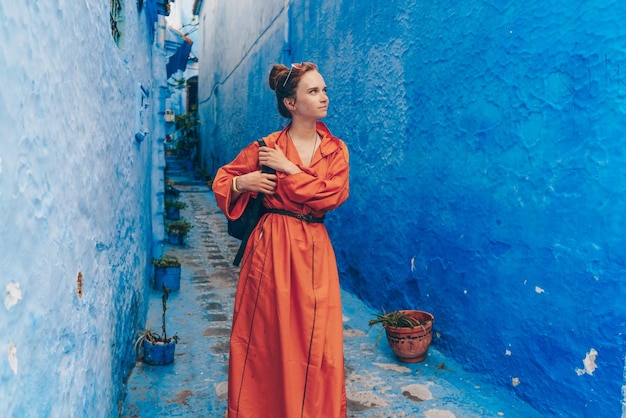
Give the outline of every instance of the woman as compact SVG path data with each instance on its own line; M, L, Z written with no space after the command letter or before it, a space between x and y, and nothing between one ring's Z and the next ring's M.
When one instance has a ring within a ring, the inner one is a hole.
M292 121L287 127L264 138L266 146L260 147L257 141L248 146L230 163L219 169L212 185L218 205L228 218L236 219L242 214L249 199L260 192L264 194L263 203L267 210L251 235L243 257L236 296L230 346L228 417L325 418L346 417L346 405L344 371L342 312L337 268L334 252L323 222L325 213L340 206L349 195L349 156L345 144L333 135L319 119L326 116L329 102L323 77L312 62L291 65L273 65L269 77L270 88L275 91L280 114ZM276 174L261 173L261 164L276 169Z

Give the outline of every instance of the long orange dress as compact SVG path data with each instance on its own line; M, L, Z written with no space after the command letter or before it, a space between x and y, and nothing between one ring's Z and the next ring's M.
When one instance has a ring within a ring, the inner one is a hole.
M230 343L228 394L228 417L253 418L341 418L346 416L346 400L344 370L342 313L339 282L335 255L324 223L308 223L293 217L280 214L265 214L250 237L243 257L236 296ZM349 196L349 157L347 148L341 140L333 136L325 125L318 121L317 130L323 139L309 166L303 165L296 149L286 135L287 128L263 138L268 146L280 148L290 160L299 166L302 172L293 175L278 172L277 189L274 195L264 197L265 207L310 214L319 217L342 204ZM228 218L235 219L241 215L252 193L245 193L231 206L232 177L260 169L258 161L258 142L248 146L230 163L219 169L213 183L213 190L218 205Z

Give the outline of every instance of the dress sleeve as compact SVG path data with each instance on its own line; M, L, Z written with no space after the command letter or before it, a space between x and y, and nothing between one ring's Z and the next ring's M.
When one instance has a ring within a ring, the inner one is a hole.
M343 203L349 196L349 155L347 147L342 141L336 151L326 156L325 175L320 174L324 170L318 167L300 167L303 171L293 175L286 176L280 180L283 184L285 193L289 200L309 207L315 212L324 212L335 209Z
M260 169L258 167L258 143L254 142L242 150L233 161L219 168L213 181L212 188L217 204L228 219L234 220L240 217L244 211L250 198L256 197L256 193L252 192L245 192L233 203L232 178Z

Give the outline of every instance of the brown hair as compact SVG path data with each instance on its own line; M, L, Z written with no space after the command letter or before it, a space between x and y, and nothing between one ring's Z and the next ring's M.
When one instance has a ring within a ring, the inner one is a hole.
M276 92L277 103L279 112L283 117L291 119L291 113L286 107L283 100L284 98L295 97L295 92L299 83L301 76L309 71L317 70L317 66L309 62L304 62L295 64L290 67L280 64L273 65L269 75L269 87Z

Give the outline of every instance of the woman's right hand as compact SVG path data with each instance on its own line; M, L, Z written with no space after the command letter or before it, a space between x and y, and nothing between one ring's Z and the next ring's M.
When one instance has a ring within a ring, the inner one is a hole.
M260 169L237 177L237 189L243 192L247 191L258 192L269 195L272 195L276 189L276 181L277 177L275 174L263 173Z
M272 148L265 146L261 146L259 149L259 162L263 165L270 167L276 170L290 175L298 173L301 171L299 167L287 158L280 148Z

